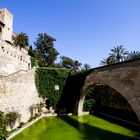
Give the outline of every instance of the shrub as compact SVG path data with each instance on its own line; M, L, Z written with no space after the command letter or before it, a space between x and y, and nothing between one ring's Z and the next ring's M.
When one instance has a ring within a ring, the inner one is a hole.
M19 126L17 127L20 128L25 124L24 122L20 122Z
M94 99L88 99L90 100L86 100L85 99L84 104L83 110L86 111L92 111L94 106L96 102Z
M2 140L6 139L7 136L8 138L8 132L6 131L6 127L4 123L4 116L2 112L0 110L0 140Z
M16 112L8 112L10 113L6 114L4 120L6 125L9 125L11 129L12 129L14 125L17 118L19 118L19 114Z

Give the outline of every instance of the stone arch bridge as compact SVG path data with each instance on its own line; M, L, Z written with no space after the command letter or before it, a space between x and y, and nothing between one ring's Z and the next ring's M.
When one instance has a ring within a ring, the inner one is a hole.
M128 102L131 106L140 121L140 59L136 59L136 60L127 61L111 65L96 68L89 70L85 76L83 80L82 78L81 85L77 88L79 88L79 95L76 96L77 100L75 103L75 112L79 114L82 114L83 110L83 105L85 97L85 91L88 87L99 83L105 85L107 85L112 88L119 92ZM70 91L73 87L73 91L77 94L78 90L76 92L76 86L77 80L70 89L68 89L71 93L69 94L72 94L72 91ZM74 94L67 97L67 105L69 100L72 100L69 98L75 98L71 96L75 96Z

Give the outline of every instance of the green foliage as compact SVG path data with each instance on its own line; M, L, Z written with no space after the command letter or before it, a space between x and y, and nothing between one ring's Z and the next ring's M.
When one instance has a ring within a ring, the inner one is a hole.
M83 110L86 111L92 111L94 106L96 102L94 99L88 99L90 100L85 100L84 103Z
M16 119L19 118L19 114L16 112L11 112L7 114L6 113L4 120L6 125L9 125L11 128L12 129L14 124L15 124Z
M57 105L61 95L63 91L63 89L66 83L67 78L70 72L70 71L64 69L60 69L44 68L37 68L36 70L36 74L35 78L37 89L41 97L42 96L44 98L48 98L49 104L55 108L56 108ZM59 86L59 90L55 90L55 85L58 85Z
M91 69L91 66L89 64L85 63L84 65L83 63L83 66L81 70L87 71L87 70Z
M112 47L114 48L110 50L111 52L108 57L104 58L101 62L100 64L103 65L109 65L120 62L124 61L131 60L135 59L140 58L140 52L138 51L134 51L128 52L121 44L120 46Z
M91 86L91 88L90 86L86 92L86 97L84 102L83 109L85 111L90 111L91 112L93 110L96 103L95 98L94 100L93 92L95 91L95 87L93 86Z
M75 71L79 69L81 65L81 63L80 63L76 60L74 60L70 58L65 56L61 56L60 59L61 57L61 62L60 63L61 67L71 70L74 70Z
M1 111L0 113L0 140L2 140L6 139L7 136L8 138L8 132L6 131L6 127L4 123L4 115Z
M42 34L44 33L40 34L38 34L38 37L34 43L36 47L35 50L35 57L38 61L38 65L41 67L45 67L45 66L49 67L53 67L54 63L54 62L59 54L55 48L54 47L54 41L57 41L52 37L50 36L46 33Z
M111 49L111 54L110 52L109 56L114 59L116 63L119 62L124 61L127 55L128 55L128 51L126 51L126 49L121 45L119 46L113 47L113 49Z
M111 52L107 58L105 58L101 61L101 65L109 65L115 63L121 62L125 60L128 54L128 50L127 52L126 50L121 44L120 46L112 47L114 48L110 50Z
M13 38L14 44L15 46L19 46L21 48L19 49L24 48L29 45L29 39L27 35L25 35L27 34L22 32L20 33L14 37Z
M75 72L73 71L69 76L67 80L66 84L64 88L64 90L59 103L60 113L61 113L61 109L66 111L65 112L66 113L74 113L78 110L74 110L77 108L77 101L80 100L80 96L81 98L83 91L81 94L81 90L84 84L85 78L90 72L90 70L86 71ZM62 111L63 112L65 111Z
M110 57L105 58L101 61L101 65L110 65L115 63L115 62L114 58L113 58L109 56Z
M28 55L30 55L31 57L35 57L35 52L32 47L31 44L29 48Z
M90 87L87 89L85 95L86 93L86 97L85 100L94 99L96 101L96 105L105 107L109 107L123 109L132 111L130 110L132 110L126 99L122 97L122 95L115 90L110 87L106 85L103 85L98 84L94 85Z
M140 52L138 51L133 51L129 53L126 59L127 60L131 60L135 59L140 58Z
M37 67L37 63L34 57L31 57L31 67Z

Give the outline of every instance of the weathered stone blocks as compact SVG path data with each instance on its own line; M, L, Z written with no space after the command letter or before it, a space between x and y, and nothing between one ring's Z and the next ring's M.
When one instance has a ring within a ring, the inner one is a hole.
M0 78L0 110L4 112L5 113L16 111L17 112L20 114L20 121L26 122L30 118L31 114L29 108L29 107L36 104L39 104L42 100L38 95L35 84L34 79L35 70L33 69L26 71L21 71L6 77Z

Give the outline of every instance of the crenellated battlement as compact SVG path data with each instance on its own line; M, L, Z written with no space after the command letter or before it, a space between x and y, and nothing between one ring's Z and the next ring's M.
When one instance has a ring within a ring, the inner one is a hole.
M12 13L6 8L2 8L4 9L0 9L0 14L1 12L4 16L5 13L9 16L13 17Z
M11 42L12 40L13 26L13 16L5 7L4 9L0 9L0 38L1 40L5 40Z
M20 50L20 49L13 46L8 43L1 40L0 41L0 75L1 75L5 76L18 71L23 70L28 70L30 67L30 57L24 49Z
M4 9L0 9L0 75L2 76L6 76L15 72L22 70L28 70L30 67L30 56L28 55L28 51L22 48L21 50L19 47L12 46L12 35L14 34L16 37L16 34L13 33L13 28L12 26L13 22L13 16L5 7Z

